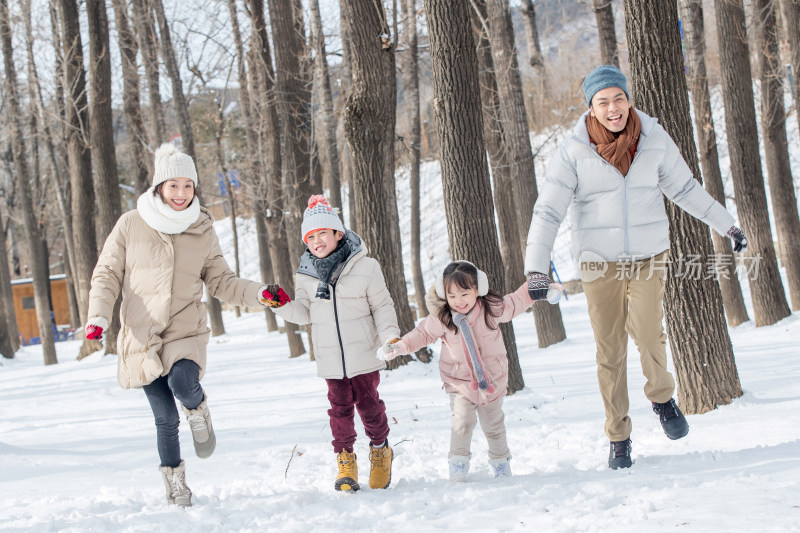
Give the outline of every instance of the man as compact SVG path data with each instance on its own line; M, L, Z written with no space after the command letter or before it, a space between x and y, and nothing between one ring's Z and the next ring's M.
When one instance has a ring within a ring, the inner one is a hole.
M633 108L627 90L627 79L618 68L604 64L585 77L582 87L589 109L578 121L571 136L564 141L553 157L534 211L527 242L525 271L529 279L529 293L533 299L545 298L550 280L548 276L552 245L570 204L574 252L580 264L580 273L597 348L598 380L606 414L605 431L610 440L609 467L613 469L631 467L631 430L626 369L628 334L633 338L639 351L646 383L644 391L670 440L682 438L688 433L688 424L673 398L675 381L666 368L666 338L663 325L663 300L669 242L668 223L662 193L684 210L735 242L734 251L744 250L748 244L743 231L735 226L733 216L704 190L682 158L679 149L657 120Z

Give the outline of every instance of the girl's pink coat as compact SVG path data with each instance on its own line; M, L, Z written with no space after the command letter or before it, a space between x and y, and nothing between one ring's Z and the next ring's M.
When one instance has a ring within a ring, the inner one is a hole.
M447 303L438 297L433 286L426 299L431 314L420 322L415 329L403 336L402 340L412 353L442 338L442 345L439 364L441 377L446 393L458 392L476 404L485 404L505 395L507 391L508 377L508 364L506 351L500 329L490 329L484 320L485 306L475 306L467 316L478 349L487 372L494 379L495 391L491 393L471 389L471 371L467 361L468 355L465 350L461 335L446 328L438 318L438 310ZM518 290L503 297L501 316L493 319L496 324L508 322L531 306L533 302L527 291L527 284L523 284Z

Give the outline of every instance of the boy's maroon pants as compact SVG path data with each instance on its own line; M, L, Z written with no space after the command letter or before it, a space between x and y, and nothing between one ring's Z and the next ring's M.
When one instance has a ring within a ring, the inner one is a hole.
M326 379L328 387L328 397L331 407L328 411L333 438L332 444L336 453L340 453L343 449L352 453L356 437L354 422L354 407L358 412L366 432L372 444L379 446L385 442L389 432L389 427L384 403L379 397L377 389L380 379L379 370L351 378L335 379Z

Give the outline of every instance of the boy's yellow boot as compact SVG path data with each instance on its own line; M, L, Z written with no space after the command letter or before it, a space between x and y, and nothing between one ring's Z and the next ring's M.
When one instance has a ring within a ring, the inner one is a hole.
M370 488L375 489L385 489L391 484L391 471L393 459L393 452L387 440L382 447L378 448L370 446L370 452L369 456L371 465L369 483Z
M335 489L338 491L358 491L360 487L358 483L357 460L355 453L342 450L337 456L337 460L339 473L335 482Z

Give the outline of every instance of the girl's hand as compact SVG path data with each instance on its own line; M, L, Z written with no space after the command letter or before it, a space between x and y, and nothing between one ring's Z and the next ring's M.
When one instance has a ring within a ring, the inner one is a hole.
M562 295L564 292L564 286L559 283L550 283L547 293L546 298L549 303L553 305L557 304L560 300Z

